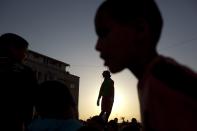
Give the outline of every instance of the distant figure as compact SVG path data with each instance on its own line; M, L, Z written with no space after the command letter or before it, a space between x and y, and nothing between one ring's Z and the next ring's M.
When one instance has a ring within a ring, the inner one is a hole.
M127 68L135 75L138 80L138 90L143 128L147 131L167 131L171 130L176 131L197 131L197 97L196 93L197 81L197 73L185 66L180 64L172 59L158 54L156 49L162 29L163 21L159 10L154 0L105 0L100 6L97 11L95 19L95 27L98 38L96 46L96 50L100 52L100 56L104 61L105 67L106 65L113 74L121 71L126 68Z
M105 130L110 131L119 131L118 123L118 119L116 118L113 119L115 120L110 120L107 124L107 129Z
M122 131L140 131L141 130L141 126L140 123L137 122L136 118L132 118L131 122L128 126L124 127Z
M1 103L0 114L1 123L0 130L8 130L21 131L25 129L30 121L32 120L34 101L34 91L36 88L37 84L36 77L33 72L31 68L26 66L23 62L26 57L28 48L28 42L23 38L18 35L11 33L7 33L0 36L0 85L1 83L0 94L1 98L0 99Z
M91 117L93 118L88 119L85 125L86 126L81 127L78 131L104 131L105 127L105 122L101 117L96 115L96 116Z
M42 83L41 83L37 91L36 106L36 113L38 118L32 121L32 122L29 126L29 131L77 131L82 125L78 119L78 111L76 105L72 96L69 90L66 85L60 82L56 81L46 81Z
M100 100L101 96L102 97L101 110L101 112L99 116L105 119L106 123L107 122L109 117L111 113L112 108L114 100L114 82L111 78L110 72L108 71L104 71L102 74L104 78L104 80L100 88L100 90L97 101L97 106L99 106Z

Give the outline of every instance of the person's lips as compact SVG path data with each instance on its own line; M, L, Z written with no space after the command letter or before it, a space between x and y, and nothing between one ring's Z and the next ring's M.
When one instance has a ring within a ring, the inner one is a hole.
M108 57L106 55L102 54L100 56L104 61L104 65L107 66L108 64Z

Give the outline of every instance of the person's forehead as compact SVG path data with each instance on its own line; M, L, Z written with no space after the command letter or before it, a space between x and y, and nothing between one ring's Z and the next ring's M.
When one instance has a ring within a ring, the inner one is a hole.
M112 20L112 18L110 14L106 11L101 11L97 12L97 13L95 17L95 23L105 23L111 20Z

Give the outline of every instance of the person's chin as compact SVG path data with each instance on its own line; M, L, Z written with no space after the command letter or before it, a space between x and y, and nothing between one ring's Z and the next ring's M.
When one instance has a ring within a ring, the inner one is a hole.
M115 65L107 65L107 66L109 69L111 73L117 73L123 70L123 68Z

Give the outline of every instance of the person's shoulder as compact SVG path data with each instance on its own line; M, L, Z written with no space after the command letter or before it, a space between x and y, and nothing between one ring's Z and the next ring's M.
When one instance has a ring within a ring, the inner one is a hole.
M24 64L20 65L23 67L22 74L22 75L26 77L25 79L29 80L27 81L35 84L37 84L37 80L35 71L30 67L28 65Z
M114 80L113 80L110 78L111 83L114 84Z
M35 78L35 73L31 67L27 65L22 63L21 65L22 67L22 72L26 74L27 75L33 75Z
M153 71L154 75L158 77L159 78L161 78L161 80L165 78L166 79L171 79L175 82L182 79L183 80L185 81L181 81L179 82L184 82L186 81L191 82L195 82L192 80L197 80L197 73L191 69L186 66L181 64L170 58L166 58L164 57L160 59L161 60L157 62L154 66Z
M197 98L194 93L194 91L197 86L197 73L189 68L179 63L172 59L168 58L162 57L154 66L152 70L154 77L164 83L169 87L175 90L181 91L182 92L190 96Z

